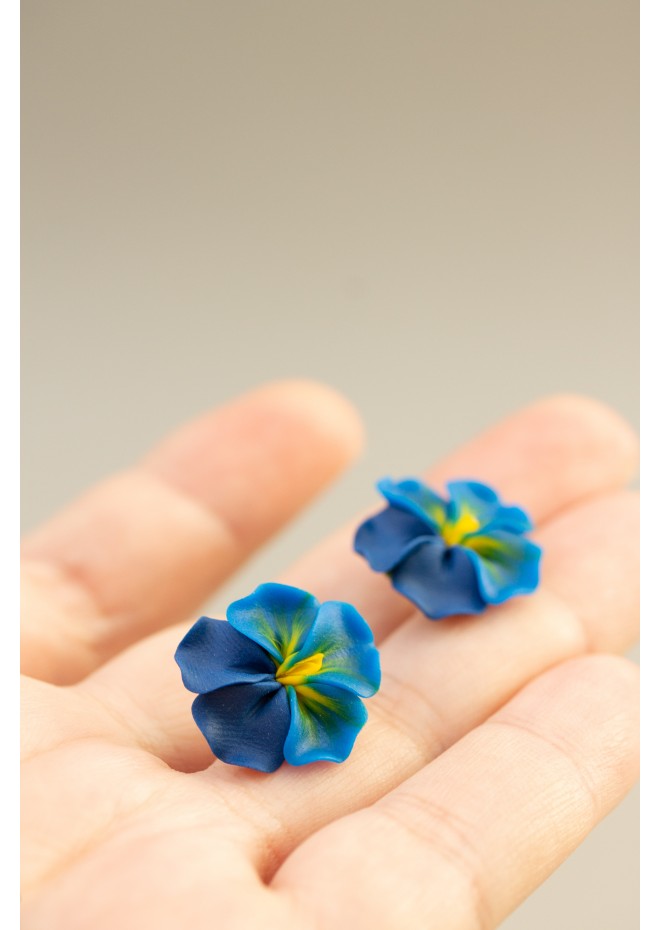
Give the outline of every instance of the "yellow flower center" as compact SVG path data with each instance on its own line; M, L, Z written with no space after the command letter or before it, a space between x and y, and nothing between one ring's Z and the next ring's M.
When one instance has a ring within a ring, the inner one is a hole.
M479 521L472 511L464 507L457 519L453 521L448 521L443 524L441 528L441 532L444 539L448 546L460 545L465 537L479 529L480 525Z
M296 686L304 683L308 677L319 672L322 666L324 656L321 652L301 660L288 667L288 662L282 663L278 669L275 677L279 684Z

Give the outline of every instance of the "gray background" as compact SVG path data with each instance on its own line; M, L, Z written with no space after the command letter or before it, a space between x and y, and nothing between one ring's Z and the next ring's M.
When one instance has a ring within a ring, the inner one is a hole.
M532 0L219 2L155 0L26 0L23 4L23 514L29 528L101 475L126 464L177 422L264 380L301 375L324 379L350 396L365 417L370 445L359 465L226 588L218 603L269 576L368 499L374 475L413 472L497 417L546 392L575 390L597 395L637 422L638 16L636 4L623 0ZM507 930L629 930L637 925L637 800L634 794L506 924Z

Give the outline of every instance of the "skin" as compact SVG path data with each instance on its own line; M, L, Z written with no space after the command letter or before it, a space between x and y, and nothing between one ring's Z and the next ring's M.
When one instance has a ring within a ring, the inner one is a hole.
M23 926L29 930L268 928L353 927L482 930L494 927L555 869L626 793L637 778L637 668L617 655L637 637L637 499L625 486L636 468L636 439L615 413L584 397L554 397L522 410L436 464L425 476L438 488L450 477L479 477L531 512L545 553L541 588L532 596L513 600L478 617L428 622L350 550L358 516L277 579L356 606L373 628L381 649L384 685L368 703L369 719L348 762L256 773L216 762L189 714L192 696L183 688L172 654L207 597L250 554L337 476L361 449L361 427L353 409L330 389L310 382L285 382L262 388L180 429L133 468L103 483L27 538L23 553Z

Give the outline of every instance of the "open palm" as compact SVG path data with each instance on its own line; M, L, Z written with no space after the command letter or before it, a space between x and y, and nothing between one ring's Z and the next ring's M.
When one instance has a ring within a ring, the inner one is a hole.
M463 930L493 928L555 868L629 789L637 773L636 668L624 659L600 654L621 652L637 637L637 500L624 486L635 469L635 440L615 415L590 400L554 398L525 409L439 463L427 475L437 485L457 476L484 480L532 513L545 554L541 589L475 617L428 622L350 550L353 527L340 530L278 579L311 591L320 598L353 602L371 625L382 650L383 688L368 704L369 720L345 764L319 763L265 775L215 762L190 713L191 695L182 687L173 652L202 603L242 560L336 475L359 448L360 428L349 405L325 387L298 382L272 385L194 422L163 443L137 466L93 490L25 541L23 566L24 764L24 926L29 930L198 930L209 928L437 928Z

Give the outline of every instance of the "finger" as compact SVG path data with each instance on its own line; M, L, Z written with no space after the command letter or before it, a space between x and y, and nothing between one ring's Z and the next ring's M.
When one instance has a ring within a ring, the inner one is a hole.
M368 809L342 819L314 835L289 858L271 886L289 899L294 912L313 914L313 923L324 926L342 925L348 914L360 913L360 923L384 929L411 925L420 928L493 928L568 856L598 822L621 800L637 778L638 752L637 717L637 668L624 660L600 656L573 661L554 669L535 681L498 713L437 760Z
M311 382L284 382L261 388L195 421L173 435L134 468L101 484L29 537L24 548L25 614L22 647L24 671L36 677L59 682L75 681L133 641L189 615L242 560L326 485L354 456L360 444L360 427L352 407L331 389Z
M491 484L501 492L503 499L521 504L538 524L579 501L625 485L634 474L637 463L637 439L629 426L614 411L591 399L579 396L556 396L542 400L514 414L443 459L426 473L430 483L440 489L447 480L458 477L473 477ZM337 599L352 603L365 616L379 640L410 614L409 602L394 591L386 576L372 572L364 560L353 552L354 523L342 529L285 573L282 581L313 591L320 600Z

